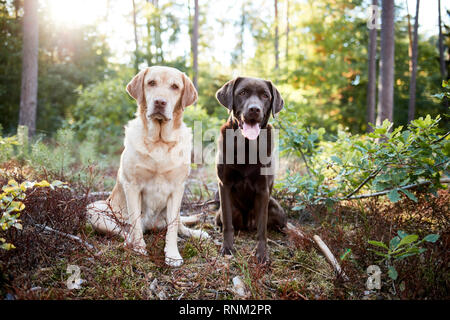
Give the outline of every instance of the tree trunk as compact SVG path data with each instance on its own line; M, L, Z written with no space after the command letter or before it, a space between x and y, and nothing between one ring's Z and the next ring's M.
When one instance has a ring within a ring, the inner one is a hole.
M377 28L374 27L369 30L368 67L368 76L367 109L367 132L372 132L373 128L368 124L371 123L375 126L376 116L376 62L377 40ZM372 0L372 5L378 5L378 0Z
M408 122L414 120L415 116L416 92L416 78L417 72L418 50L418 28L419 12L420 0L416 0L416 14L414 28L414 35L412 51L412 68L409 92Z
M240 70L242 74L244 71L244 35L245 31L246 15L245 1L242 2L241 13L240 33L239 46L239 58Z
M147 34L146 45L146 55L147 65L150 66L153 64L153 56L151 47L152 39L152 34L151 30L152 24L152 19L151 15L148 15L146 18L147 22L146 23ZM147 0L147 6L150 6L151 1L149 0Z
M275 17L274 15L275 33L274 44L275 48L275 69L278 70L279 68L279 45L278 26L278 0L276 0L274 1Z
M378 95L378 105L377 124L381 124L386 118L393 123L393 117L394 79L394 0L382 0L382 10L381 17L382 21L381 32L381 40L380 47L381 45L380 62L380 77Z
M289 40L290 24L289 17L290 19L289 11L290 7L290 3L289 0L286 0L286 48L285 55L286 63L288 62L289 56Z
M447 78L447 73L444 54L443 38L441 26L442 25L441 20L441 4L440 0L438 0L438 8L439 12L438 13L439 33L439 44L440 64L440 71L442 80L446 80Z
M194 0L194 18L192 34L191 39L192 52L193 68L193 83L196 89L198 90L198 53L199 23L199 7L198 0Z
M159 10L159 1L157 0L152 0L152 2L157 11L156 19L154 28L155 32L155 37L154 41L156 49L155 56L155 63L159 63L160 64L164 62L161 34L161 21L160 17L161 13Z
M412 54L413 48L412 50L413 45L412 26L411 26L409 10L408 6L408 2L409 1L405 0L407 11L408 29L408 37L409 43L408 48L409 64L409 69L410 75L412 72Z
M134 62L135 71L136 75L139 71L139 65L140 61L139 54L139 46L138 39L137 28L136 9L135 0L132 0L133 10L133 23L134 31L135 51L135 64Z
M38 58L39 36L38 9L38 1L34 0L24 0L23 32L22 68L21 91L19 121L19 125L24 125L28 127L29 136L33 136L35 132L36 128L37 100L38 86Z

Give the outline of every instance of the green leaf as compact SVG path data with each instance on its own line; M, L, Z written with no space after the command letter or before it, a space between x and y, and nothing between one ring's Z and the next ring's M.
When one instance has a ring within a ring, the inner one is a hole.
M440 237L439 234L430 234L426 236L423 240L429 242L435 243L439 238Z
M368 240L368 243L373 245L376 246L384 248L388 250L389 249L387 245L380 241Z
M351 254L351 249L348 249L341 255L340 260L343 261L344 261L349 254Z
M401 240L399 244L398 243L398 247L408 244L412 243L418 240L418 235L408 235L401 239Z
M398 190L391 190L387 195L390 201L394 203L398 202L400 200L400 196L398 192L396 191Z
M395 268L396 267L390 266L388 269L388 274L391 279L395 281L398 277L398 273Z
M416 255L417 254L419 253L417 252L410 252L408 253L403 253L398 255L394 257L397 260L401 260L407 257Z
M389 255L385 254L386 253L381 253L381 252L370 249L367 250L370 251L375 252L373 253L384 258L389 258Z
M392 238L389 244L390 249L394 249L397 248L397 247L401 240L400 237L396 236L397 237Z
M401 239L408 235L407 233L401 230L398 230L397 235L398 233L398 235Z
M10 250L16 248L13 244L9 243L4 243L0 245L0 248L7 250Z
M418 201L418 200L414 194L413 194L409 191L405 189L403 189L399 190L404 193L407 197L417 203Z
M334 155L332 157L331 155L331 160L336 163L340 165L342 165L342 162L340 158Z

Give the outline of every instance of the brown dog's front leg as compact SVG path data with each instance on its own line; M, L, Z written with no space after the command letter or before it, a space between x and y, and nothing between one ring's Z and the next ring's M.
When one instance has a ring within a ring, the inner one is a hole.
M234 241L234 230L232 222L231 196L231 187L227 186L224 186L222 182L219 182L220 209L222 214L223 242L221 252L222 255L228 255L233 253L234 251L233 245Z
M255 209L255 213L257 218L257 238L258 242L257 246L256 255L259 263L265 263L268 261L267 242L267 228L268 214L269 192L268 188L257 192L254 205Z

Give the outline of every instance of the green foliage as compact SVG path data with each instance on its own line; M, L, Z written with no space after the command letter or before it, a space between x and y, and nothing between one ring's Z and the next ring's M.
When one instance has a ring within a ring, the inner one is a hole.
M101 35L94 26L86 26L67 24L63 26L57 25L48 14L39 14L39 57L37 130L51 133L57 130L61 126L69 107L75 105L78 95L76 88L94 83L115 72L107 66L107 60L110 55L106 42L106 37ZM0 6L0 41L1 45L0 56L0 114L1 112L0 122L6 133L13 133L17 127L18 119L21 87L22 49L22 9L23 1L1 1ZM40 1L40 8L44 11L49 9L45 1Z
M224 121L223 119L219 119L215 117L208 114L207 111L198 104L191 106L187 107L184 112L183 119L187 126L193 129L196 122L199 123L201 122L203 134L208 130L212 130L217 131L220 126Z
M8 160L13 156L14 150L13 146L18 145L19 143L16 136L8 137L2 137L0 134L0 163L4 162ZM0 133L1 135L1 130Z
M426 249L419 246L425 242L435 243L439 238L439 234L429 234L421 240L418 240L419 236L415 234L407 234L406 232L399 230L396 236L390 240L389 244L386 244L380 241L368 240L369 244L377 248L377 250L373 249L367 249L373 252L378 256L383 257L378 263L386 262L389 277L394 281L398 278L398 273L394 265L396 262L411 256L418 255L426 251Z
M2 193L0 193L0 231L4 232L13 227L19 230L22 230L21 220L19 219L21 211L25 210L25 206L22 201L25 199L27 189L31 189L35 187L49 187L53 189L57 187L66 187L64 183L57 180L50 184L44 180L40 182L31 182L27 181L23 182L19 185L15 180L10 180L6 186L2 186ZM14 249L15 247L12 243L7 243L5 238L0 237L0 248L7 250Z
M448 81L443 80L442 83L442 88L444 88L444 90L440 93L433 95L433 97L437 98L440 100L446 99L444 98L450 99L450 85Z
M418 201L412 193L403 187L423 181L431 181L427 191L434 193L441 187L440 180L442 174L448 175L450 141L447 136L440 136L438 125L440 117L432 118L428 116L411 121L406 130L401 126L391 131L393 125L386 120L382 125L375 128L374 132L366 135L353 135L340 131L335 142L320 141L324 131L301 128L284 128L286 134L282 135L282 150L302 155L308 174L288 171L285 179L276 186L284 188L296 199L297 205L293 210L301 210L305 204L311 204L323 201L334 201L350 199L362 191L378 192L388 190L388 199L396 203L400 198L399 191L414 201Z
M124 125L133 118L137 108L136 103L132 98L130 98L125 90L127 83L132 77L131 71L128 76L124 75L122 79L118 78L109 79L92 85L84 89L80 89L80 96L75 106L71 110L71 116L67 121L65 126L75 131L79 140L91 139L92 133L96 137L97 145L99 151L112 153L118 149L122 143L124 132Z

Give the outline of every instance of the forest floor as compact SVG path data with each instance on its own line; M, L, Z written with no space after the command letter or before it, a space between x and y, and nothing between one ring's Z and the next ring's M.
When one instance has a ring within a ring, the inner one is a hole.
M423 194L417 189L418 204L406 198L393 205L381 197L337 204L330 208L319 206L295 213L288 209L292 204L279 191L276 195L288 213L290 222L294 224L307 236L319 235L335 255L349 279L345 280L337 275L315 244L292 233L284 234L270 231L268 244L271 264L259 265L255 258L256 237L254 233L239 232L235 238L236 254L232 257L222 257L219 253L222 237L214 222L215 206L205 202L214 198L215 184L209 169L195 169L191 175L182 208L182 215L203 213L202 221L193 228L204 228L212 237L208 240L179 238L179 249L185 263L177 269L164 265L164 230L146 233L145 238L149 256L140 256L123 246L123 241L116 236L98 235L86 224L85 205L93 200L85 195L90 191L81 185L66 189L28 191L25 201L26 208L21 215L23 230L9 229L6 238L15 245L17 249L0 251L0 298L16 299L448 299L450 284L449 258L450 222L450 194L448 190L441 190L438 197ZM422 245L428 249L424 254L402 260L396 265L399 275L395 282L388 277L386 267L380 264L382 284L381 290L370 290L366 288L367 275L366 270L369 265L377 264L378 257L369 250L368 240L388 242L400 230L423 236L432 232L441 234L438 243ZM67 272L70 265L78 266L82 282L79 289L69 289L67 283L71 275ZM5 170L15 167L14 176L19 181L25 179L26 169L17 164L9 164ZM82 243L57 233L43 230L42 225L79 237ZM236 289L232 282L236 276L244 282L243 293ZM1 186L7 182L0 178ZM114 176L114 169L108 175Z

